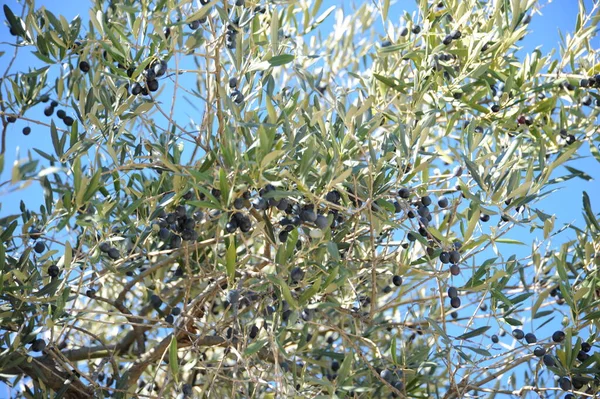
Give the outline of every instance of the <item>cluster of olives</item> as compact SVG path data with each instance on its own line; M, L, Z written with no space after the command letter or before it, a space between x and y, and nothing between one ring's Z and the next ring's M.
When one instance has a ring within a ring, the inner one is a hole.
M523 125L530 126L533 124L533 121L531 117L527 115L519 115L518 119L517 117L517 122L519 125Z
M550 296L557 298L556 299L556 303L559 305L565 304L566 303L564 299L563 295L560 289L560 287L554 287L550 292Z
M414 201L410 202L411 193L410 189L403 187L397 192L400 199L390 203L394 206L395 212L398 213L403 210L402 200L406 201L408 208L405 212L409 219L418 219L419 227L418 232L423 237L428 238L427 255L431 257L436 254L436 244L427 230L427 228L432 220L432 215L429 208L432 204L432 200L430 196L426 195ZM449 272L454 276L460 275L460 269L459 264L461 260L461 256L459 250L461 246L460 242L456 240L450 248L446 249L443 248L439 254L439 260L444 264L450 264ZM451 305L455 308L460 307L460 299L456 294L456 290L453 286L449 295L451 301ZM440 210L449 207L449 201L447 197L442 195L438 197L437 204ZM392 278L392 284L399 287L402 283L402 277L395 274ZM417 238L414 233L409 232L406 239L410 242L415 242ZM384 288L384 293L390 293L392 288L388 286ZM481 221L489 221L489 215L483 215ZM408 248L409 243L404 243L403 247Z
M588 384L589 379L585 378L578 374L573 374L570 378L566 376L561 376L558 380L558 384L561 389L565 391L569 391L573 389L579 390ZM587 342L582 342L576 358L582 363L588 360L590 356L589 353L593 346ZM536 355L542 358L543 363L548 367L556 367L556 360L554 356L539 351ZM561 344L565 340L566 336L564 332L559 330L553 333L552 337L552 341L557 344ZM571 394L565 396L573 399L576 397Z
M446 46L450 45L453 42L451 41L457 40L461 38L462 34L459 30L455 30L444 38L443 40L443 44Z
M279 238L281 242L286 242L289 232L302 225L316 227L310 231L310 236L314 238L320 238L323 234L319 232L330 227L334 230L344 220L343 216L335 209L330 209L328 214L331 215L331 220L313 204L309 203L302 204L290 198L286 197L278 199L272 197L268 194L277 190L273 185L267 184L263 189L259 190L257 197L253 199L248 203L243 202L238 199L233 203L237 210L250 205L255 209L259 211L265 211L271 208L283 213L287 215L279 220L278 225L280 227ZM340 204L341 196L338 190L333 190L326 195L326 200L336 205Z
M146 66L143 72L143 83L134 82L131 86L127 85L132 95L136 96L140 94L147 95L158 90L159 86L157 78L163 76L167 71L167 63L163 60L154 60L153 62ZM126 71L128 77L131 78L134 73L136 68L132 65L128 67L120 63L116 63L118 68ZM84 74L90 71L90 65L87 61L83 60L79 62L79 68ZM78 40L73 43L72 49L78 54L82 54L82 42ZM103 58L108 61L110 57L108 53L105 49L103 52ZM166 38L168 38L170 34L170 29L167 27L164 32ZM46 116L50 116L53 112L47 108L45 112Z
M173 324L175 320L175 317L180 315L182 311L180 307L175 306L171 307L168 306L166 310L170 312L164 318L165 322L169 324ZM161 306L163 305L163 301L157 294L152 294L149 299L150 304L156 311L161 312ZM170 311L167 309L170 308Z
M335 229L344 221L344 217L335 209L328 210L329 219L323 211L319 211L316 206L308 203L303 204L291 198L273 198L269 194L277 189L271 183L263 187L253 199L250 191L244 191L233 200L233 208L229 214L229 219L225 226L225 232L234 234L238 229L243 233L247 233L251 230L253 223L250 215L252 211L266 211L270 209L286 214L274 225L279 228L278 238L282 243L286 242L290 231L302 225L311 228L310 237L315 238L323 237L321 230L329 228ZM152 224L152 229L162 244L167 245L171 249L179 248L184 241L194 241L198 240L197 223L205 221L213 221L220 215L221 211L213 211L207 216L203 212L183 203L176 206L173 211L168 213L163 209L159 210ZM102 242L99 246L99 250L113 260L119 260L121 255L118 249L106 242ZM334 204L340 205L341 195L336 189L326 194L326 199ZM218 200L221 196L221 191L213 188L210 193ZM192 199L193 192L189 191L181 197L185 201ZM300 239L296 245L298 249L302 246ZM204 194L200 193L200 200L206 199ZM132 271L127 273L132 276Z
M40 230L36 228L31 228L29 232L29 237L36 243L33 245L33 249L36 253L41 254L46 250L46 246L44 242L40 240L42 234ZM47 268L47 274L52 278L57 278L60 274L60 269L56 264L52 264Z
M106 381L104 388L108 388L112 386L117 380L112 374L107 378L105 374L106 373L101 372L97 375L97 379L100 383L104 383L105 379ZM106 396L111 397L113 394L113 392L106 390L104 393ZM119 365L119 369L121 369L121 365Z
M244 96L238 88L238 79L235 77L231 77L229 80L228 85L230 89L230 95L233 100L236 104L241 104L244 100Z
M408 218L413 219L418 217L419 226L419 233L424 237L428 237L429 235L426 229L432 220L432 216L428 207L433 202L429 196L425 196L411 204L416 206L416 212L412 209L408 210L407 214ZM409 188L401 188L398 192L399 197L406 200L410 198L411 194ZM397 200L393 205L398 213L402 208L399 202ZM408 233L407 238L410 241L416 241L416 237L412 233Z
M153 224L153 228L156 230L161 241L168 243L171 249L179 248L183 241L194 241L198 239L198 234L195 230L197 222L203 220L204 214L200 211L196 212L192 215L188 215L188 210L186 206L182 204L177 206L173 212L166 214L162 209L158 216L158 220Z
M188 24L189 28L193 30L197 30L201 25L207 22L207 18L208 17L204 16L202 18L193 21Z
M529 333L525 334L521 329L514 329L512 332L513 337L518 340L522 340L524 338L528 344L533 344L537 342L537 338L536 337L533 333Z
M574 388L579 390L587 384L589 380L579 375L572 375L571 378L562 375L557 381L560 388L565 391L569 391ZM542 360L543 364L548 367L557 367L557 358L548 352L545 347L540 346L536 346L533 351L534 355ZM525 334L521 329L514 329L512 332L513 337L518 340L524 339L529 344L537 343L537 337L532 333ZM593 346L587 342L583 342L576 358L581 362L584 362L590 358L589 353ZM554 344L560 344L565 340L566 336L564 332L559 330L554 332L551 337ZM495 334L491 338L493 343L498 343L499 339ZM575 395L569 394L565 398L575 399Z
M166 74L167 70L167 62L164 60L155 60L144 68L143 74L144 84L135 81L131 87L131 94L136 96L140 94L147 95L151 92L157 91L159 87L158 78ZM128 76L131 77L135 71L135 67L130 67L127 71Z
M44 115L48 117L52 115L54 112L55 108L59 105L57 101L53 100L52 100L49 106L47 106L44 110ZM44 102L48 102L47 97L45 97L40 101Z
M234 233L238 229L244 233L249 232L252 226L252 223L248 215L240 212L236 212L232 214L232 215L229 221L226 225L226 231L229 233Z
M576 374L570 377L564 376L560 377L557 381L560 388L565 391L569 391L573 388L580 390L588 383L589 379ZM536 346L532 352L536 357L541 358L543 364L548 367L557 367L557 358L549 353L545 347L541 346ZM520 329L514 329L512 332L513 337L518 340L525 339L528 345L537 343L537 337L532 333L525 333ZM581 347L577 355L577 359L582 363L588 360L590 357L589 353L593 346L588 342L582 342ZM564 332L559 330L553 333L551 338L554 344L560 344L565 340L566 336ZM497 335L492 335L491 339L493 343L498 343L499 339ZM568 394L564 398L575 399L574 394ZM504 335L503 330L501 335Z
M450 299L450 301L451 307L456 309L460 307L461 305L461 301L459 296L458 295L458 290L455 286L450 286L447 291L447 294Z
M420 235L427 238L431 238L431 235L428 233L427 228L432 220L432 215L429 207L432 203L431 198L427 195L412 203L415 208L410 209L405 213L409 219L414 219L418 217L419 227L418 231ZM460 263L460 252L457 250L461 247L459 242L455 242L452 249L442 251L439 256L439 260L444 264L451 264L450 271L452 275L457 275L461 272L457 264ZM443 195L438 198L437 204L440 209L446 209L449 205L449 199ZM411 194L409 189L402 188L397 192L401 199L409 199ZM407 235L407 239L412 242L418 239L410 231ZM397 200L393 205L398 213L403 208ZM428 255L433 255L434 251L433 244L427 247ZM490 220L488 215L488 218L482 221Z
M99 245L100 252L108 254L106 255L113 260L117 260L120 258L120 254L118 249L114 247L112 247L109 243L105 242L104 242Z
M404 389L404 384L402 380L403 376L402 370L391 369L389 368L385 368L381 370L378 370L380 377L384 379L384 380L392 385L396 390L401 391ZM392 397L397 397L396 392L392 393Z
M443 71L443 75L444 79L449 81L453 79L449 71L453 69L454 73L458 73L460 69L458 62L458 58L455 54L447 53L441 52L443 53L437 53L432 56L431 67L434 72L438 72ZM461 92L453 92L453 97L458 100L463 97Z
M40 240L41 236L41 231L35 228L32 228L29 233L29 237L35 242L33 248L33 249L36 253L41 254L45 251L46 247L46 246L43 241Z
M237 26L234 25L234 23L228 23L226 26L226 46L227 48L232 50L236 48Z
M408 35L409 31L408 27L405 26L400 29L398 33L400 37L404 37ZM417 34L421 32L421 28L419 24L414 24L411 30L412 33ZM381 42L381 47L387 47L392 45L392 42L388 40Z
M65 125L70 127L74 124L74 119L66 114L66 111L62 110L58 110L56 113L57 117L62 120ZM56 101L52 100L48 106L44 108L44 115L48 117L52 116L56 108L60 104ZM31 132L31 128L26 126L23 130L23 134L28 136ZM40 102L44 102L44 103L49 101L49 97L46 95L40 96Z
M569 134L566 129L561 129L559 133L560 140L568 145L573 144L576 140L575 136L573 134Z
M579 86L582 88L600 88L600 74L587 78L584 78L580 80ZM581 104L587 106L591 106L593 102L592 95L586 94L581 100ZM595 102L596 106L600 107L600 97Z
M72 126L73 122L74 124L74 120L72 117L68 116L64 110L58 110L56 113L57 117L62 120L65 124L67 126Z

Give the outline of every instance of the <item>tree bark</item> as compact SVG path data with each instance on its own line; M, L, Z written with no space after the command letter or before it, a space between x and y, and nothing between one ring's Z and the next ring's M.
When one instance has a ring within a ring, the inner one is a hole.
M46 355L44 356L35 358L29 363L25 359L18 365L0 371L2 374L17 375L26 375L36 382L40 382L57 393L58 391L65 390L63 397L67 399L89 399L93 398L93 387L85 385L77 378L66 372L59 369L54 361ZM13 361L24 355L14 354Z

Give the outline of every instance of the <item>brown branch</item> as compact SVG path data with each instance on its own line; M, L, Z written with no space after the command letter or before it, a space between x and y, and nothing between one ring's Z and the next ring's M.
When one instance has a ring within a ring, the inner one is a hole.
M24 361L17 366L12 367L8 369L0 370L2 374L15 375L26 375L36 381L41 381L47 387L56 392L60 391L66 387L66 390L63 397L67 399L89 399L93 398L93 387L86 386L69 372L59 370L56 363L46 355L41 357L33 358L31 362ZM14 353L12 357L15 359L24 355Z
M142 327L138 325L143 322L143 319L135 316L124 306L122 302L113 301L105 298L99 297L94 298L99 301L104 302L114 307L118 310L124 315L131 325L135 334L135 339L137 343L137 353L140 354L145 351L145 345L143 337L143 332L141 329Z
M228 340L222 337L213 335L209 336L202 336L197 339L191 340L187 332L181 330L175 334L170 334L166 337L155 347L151 349L143 355L134 364L123 376L118 385L117 389L121 389L121 393L126 392L128 387L136 383L147 367L161 359L168 363L168 357L165 356L165 352L169 349L173 336L177 341L177 348L180 349L192 346L205 346L205 347L234 345L238 343L237 339ZM271 351L263 347L257 354L259 359L271 363L275 363L275 357ZM283 359L277 359L281 365Z
M136 383L148 366L156 362L163 357L165 353L169 348L171 342L174 336L173 334L169 334L156 346L141 356L123 376L119 382L117 388L126 391L128 387ZM219 336L205 336L193 341L193 344L197 346L225 346L228 342L226 339ZM178 348L188 347L192 345L192 342L187 339L182 339L181 332L180 332L175 335L178 343Z
M124 394L130 386L136 383L147 367L164 357L165 352L169 349L170 343L174 337L177 341L177 345L178 349L194 346L227 346L233 344L237 344L237 339L228 340L219 336L202 336L195 338L192 332L196 331L194 325L194 320L201 317L204 311L203 306L206 300L212 296L216 290L220 289L227 281L227 277L222 277L210 286L191 303L190 317L181 320L180 326L175 334L170 334L166 337L157 345L142 355L122 377L119 382L117 387L119 396ZM271 351L263 347L258 353L259 359L272 363L276 361L275 357ZM277 360L281 363L281 359Z
M462 390L467 391L483 385L491 381L496 379L517 366L523 363L530 361L535 355L529 354L530 355L525 355L511 362L504 368L496 372L489 375L481 380L478 381L474 384L470 384L467 377L463 378L459 383L447 392L443 399L452 399L456 397L462 397L464 392L458 392Z
M140 273L128 283L127 283L114 302L116 306L122 306L127 294L138 283L142 281L147 276L153 273L159 269L174 262L183 252L186 247L174 251L166 258L158 262L141 273ZM188 246L191 249L199 249L214 243L216 239L209 239L204 241L195 243Z

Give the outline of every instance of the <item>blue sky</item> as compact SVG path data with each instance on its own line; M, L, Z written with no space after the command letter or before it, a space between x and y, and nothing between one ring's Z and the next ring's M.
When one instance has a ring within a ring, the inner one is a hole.
M581 200L583 189L589 194L594 210L600 213L600 164L589 154L589 148L582 148L582 158L569 165L589 174L594 180L573 179L560 185L561 189L539 203L535 206L549 214L555 214L557 218L555 225L557 229L564 224L573 222L581 227L583 223ZM542 2L541 15L535 13L529 26L532 31L520 44L523 48L521 55L541 45L544 53L558 46L560 39L559 30L564 33L573 31L578 9L577 0L556 0L550 3ZM0 183L10 179L11 167L15 159L24 157L33 148L48 148L50 153L52 146L47 128L22 121L18 121L9 128L4 171L0 176ZM19 201L24 200L29 208L37 210L44 200L38 185L34 184L26 189L11 193L5 193L5 187L0 187L0 218L19 212ZM36 7L44 6L56 15L63 15L69 20L81 14L85 27L91 2L79 1L37 0ZM15 41L6 28L0 28L0 51L8 52L0 60L0 72L4 71L12 51L3 43ZM390 13L392 21L397 22L403 10L411 13L415 10L414 1L397 1L391 8ZM25 71L32 65L42 65L35 57L23 53L14 65L11 71ZM529 244L542 233L530 234L527 228L513 230L510 237L521 240ZM517 255L524 255L530 253L531 247L506 246L501 244L499 247ZM322 10L332 5L348 8L352 2L324 0ZM27 114L30 119L46 120L42 112L42 107ZM574 237L573 233L567 230L558 237L553 243L558 244ZM180 116L183 121L195 112L193 108L182 107ZM333 14L321 25L321 30L332 29ZM18 15L21 6L14 0L5 1ZM33 132L28 136L22 136L21 131L27 125L31 126ZM593 48L600 48L600 40L597 36L593 42ZM592 6L593 0L584 0L589 10ZM555 175L564 173L562 167ZM0 387L0 398L4 396Z

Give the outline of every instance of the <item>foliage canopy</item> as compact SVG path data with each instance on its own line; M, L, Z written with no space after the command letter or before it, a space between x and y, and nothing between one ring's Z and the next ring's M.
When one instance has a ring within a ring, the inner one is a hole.
M20 11L4 5L7 28L14 37L1 58L11 58L0 85L2 132L1 170L6 168L7 137L20 129L29 137L51 137L15 163L1 189L13 193L35 182L44 203L36 210L21 201L21 213L0 217L0 378L16 388L15 397L237 397L372 397L451 398L481 395L516 396L571 391L582 397L593 397L600 385L599 356L593 350L600 321L600 222L586 193L581 201L587 226L554 228L555 218L537 205L564 180L590 177L567 164L588 149L600 163L598 127L600 72L597 53L589 44L600 21L598 9L580 11L575 32L567 38L556 58L537 49L524 57L516 56L537 2L533 0L488 1L468 0L417 1L417 13L392 17L390 1L366 2L348 12L334 6L325 10L320 1L257 2L100 0L91 3L89 15L70 21L28 1ZM40 65L13 72L13 61L30 50ZM523 244L512 228L525 226L544 240ZM566 228L576 232L576 239L553 246L551 239Z

